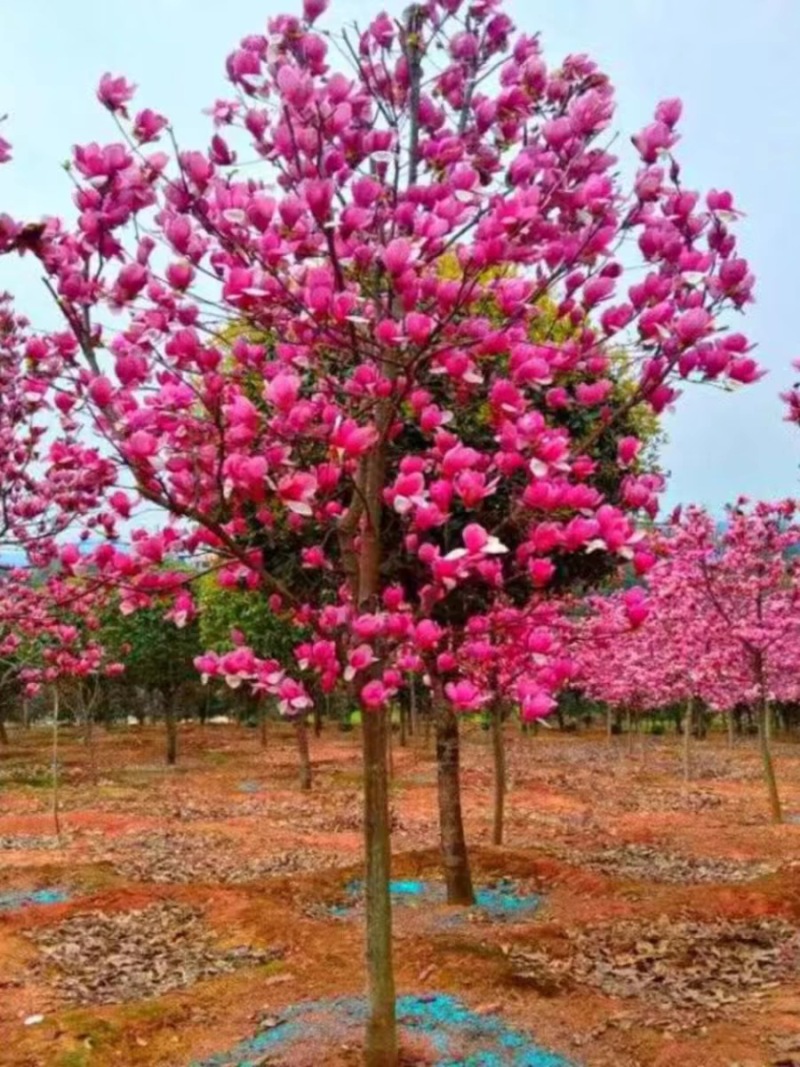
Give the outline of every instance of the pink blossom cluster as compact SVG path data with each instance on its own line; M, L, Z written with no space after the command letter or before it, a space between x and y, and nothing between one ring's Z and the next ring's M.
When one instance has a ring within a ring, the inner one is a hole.
M105 73L97 95L119 128L119 141L76 145L72 159L75 217L30 223L0 215L0 252L36 257L63 317L61 329L39 332L18 318L3 350L15 394L51 419L53 439L42 506L79 514L104 540L87 561L99 581L120 589L125 611L180 592L176 622L192 616L192 597L168 566L177 554L212 561L222 585L258 591L315 635L296 657L326 687L348 679L366 708L381 708L415 672L460 711L481 708L499 689L517 698L526 716L545 715L572 668L546 601L566 557L596 552L646 571L651 562L637 522L655 514L661 479L639 467L640 441L617 430L622 415L640 403L662 412L690 379L751 383L761 375L745 335L726 329L725 312L743 310L752 299L753 275L734 235L737 212L730 191L692 191L676 158L681 102L666 100L633 140L642 166L627 185L610 150L615 95L607 76L583 54L548 66L538 37L517 34L498 0L443 0L416 8L410 25L381 14L354 40L343 34L344 67L316 25L326 3L306 0L302 16L273 16L265 32L245 37L226 60L232 98L214 103L209 146L178 149L167 118L149 107L134 110L135 85ZM287 714L303 710L309 699L302 681L241 647L223 656L201 656L200 671L274 692ZM615 388L615 352L637 370L635 392L623 401ZM619 490L611 491L597 442L610 435ZM163 528L135 527L140 506L163 511ZM11 432L4 469L26 464ZM115 541L121 521L134 527L129 548ZM78 557L48 543L68 571ZM632 601L625 610L634 622L644 609Z
M593 696L618 707L653 708L698 696L713 708L726 711L740 702L756 703L763 694L770 700L797 701L800 658L800 527L795 500L750 505L743 499L729 511L724 526L699 507L679 512L653 545L659 559L647 574L647 589L593 599L593 613L576 624L574 655L579 663L581 683ZM630 607L634 594L647 610L631 619Z

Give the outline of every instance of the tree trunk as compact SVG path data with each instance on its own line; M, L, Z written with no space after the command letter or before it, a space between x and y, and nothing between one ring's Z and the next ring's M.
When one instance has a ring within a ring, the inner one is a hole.
M783 821L782 808L777 786L776 776L771 753L769 727L769 704L762 652L757 652L755 661L759 692L758 716L757 721L759 746L761 755L765 781L767 789L772 822L780 825Z
M694 701L692 696L688 696L686 703L683 725L683 776L686 783L690 782L692 776L691 755L691 746L693 723L693 719Z
M626 723L627 745L627 749L628 755L632 755L633 749L633 719L631 710L629 706L626 710Z
M58 687L55 686L53 692L53 722L52 745L52 811L56 836L61 838L59 783L59 716L60 708Z
M734 729L735 731L734 713L733 709L728 709L726 715L728 746L731 750L734 746L735 740L735 736Z
M501 703L496 701L491 711L491 721L494 770L493 845L503 845L504 827L504 814L506 790L507 786L504 721Z
M409 696L410 706L409 710L410 714L409 729L410 734L416 737L418 734L418 716L416 692L416 683L415 676L411 673L409 684Z
M296 719L294 725L298 751L299 765L299 779L300 789L304 791L312 790L312 770L309 747L307 723L305 715L300 714Z
M27 732L30 728L30 701L27 697L23 699L22 706L22 723L23 729Z
M175 713L174 698L174 694L170 691L165 691L163 695L164 707L164 715L166 731L166 761L169 766L174 766L177 761L177 725Z
M201 698L198 704L198 716L201 728L205 728L208 717L209 703L209 691L207 686L204 686Z
M436 711L436 746L441 849L447 890L447 903L454 905L472 905L475 901L462 817L460 786L459 725L456 714L439 699Z
M314 737L320 738L322 733L323 723L322 715L319 698L314 700L313 711Z
M94 733L94 701L87 702L82 693L80 698L83 711L84 723L84 741L89 753L90 774L92 783L95 787L98 785L98 776L97 757Z
M401 704L399 713L400 717L399 726L399 741L400 747L407 747L407 718L408 714L407 710L403 704Z
M613 711L610 705L608 705L606 711L606 733L608 742L612 744L614 735L613 724Z
M10 745L10 741L6 725L6 713L4 709L0 709L0 745L6 746Z
M366 949L370 1012L367 1027L365 1054L365 1067L395 1067L397 1060L395 989L392 963L391 924L391 902L389 888L391 858L387 768L386 763L386 709L362 713L364 781L364 823L366 874L365 882L366 904Z

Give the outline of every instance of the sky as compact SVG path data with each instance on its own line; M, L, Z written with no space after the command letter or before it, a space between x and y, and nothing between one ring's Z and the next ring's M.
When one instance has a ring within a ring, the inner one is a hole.
M568 53L588 52L611 77L619 95L615 123L623 170L635 167L627 138L649 121L657 101L676 95L685 101L679 152L687 188L730 188L746 217L739 226L740 248L757 276L756 303L749 308L743 330L758 346L758 359L770 372L761 382L730 395L711 387L689 386L663 425L669 439L661 460L670 477L665 503L696 502L717 511L740 494L768 500L800 493L800 432L783 422L778 393L792 382L791 361L800 357L797 292L800 287L800 75L800 4L795 0L587 0L507 0L506 9L521 30L541 33L546 60L554 66ZM75 142L115 140L114 126L93 95L99 76L108 69L138 83L137 106L149 106L170 116L182 147L202 147L208 143L209 120L201 109L229 95L223 60L244 34L262 32L270 15L297 10L298 0L140 0L135 4L110 4L105 0L7 0L2 6L3 61L0 65L0 114L9 113L1 133L14 144L14 163L0 168L0 210L29 221L45 214L71 214L70 183L61 166ZM11 289L36 325L54 325L54 315L32 262L0 260L0 288ZM380 9L368 0L333 0L322 26L366 21ZM386 9L398 15L406 4L390 0Z

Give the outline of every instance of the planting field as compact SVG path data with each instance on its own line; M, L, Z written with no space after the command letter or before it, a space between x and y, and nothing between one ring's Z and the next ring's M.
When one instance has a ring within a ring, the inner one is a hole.
M800 746L775 743L788 822L770 824L755 742L714 739L696 743L694 781L683 783L679 741L648 735L629 748L626 738L507 730L509 789L504 847L491 846L492 790L489 734L476 725L464 728L461 787L478 901L473 909L447 907L442 889L433 745L421 735L393 748L391 785L394 937L403 1064L481 1067L789 1067L800 1058ZM83 740L67 731L62 743L61 838L54 837L47 732L16 730L0 756L0 1064L18 1067L278 1067L352 1067L360 1062L364 1023L363 917L360 737L329 726L311 744L314 784L309 793L298 789L295 738L288 726L271 726L265 750L251 729L212 725L181 727L182 755L176 768L162 765L162 731L130 727L98 732L95 776Z

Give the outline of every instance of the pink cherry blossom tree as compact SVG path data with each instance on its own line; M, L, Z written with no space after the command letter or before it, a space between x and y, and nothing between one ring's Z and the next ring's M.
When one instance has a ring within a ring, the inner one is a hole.
M728 713L742 701L756 708L760 749L771 814L775 823L783 820L770 746L770 703L776 700L798 698L797 665L800 655L800 595L798 591L798 548L800 533L795 500L750 505L743 499L729 513L723 527L703 509L690 508L678 513L657 545L658 562L647 572L647 594L639 589L594 601L594 613L579 626L577 659L582 683L591 694L610 703L655 707L684 700L684 773L689 779L693 702L699 697L713 708ZM625 633L625 614L636 626ZM630 608L641 606L631 619Z
M730 659L727 675L740 689L740 696L756 705L760 746L772 820L782 822L782 811L770 747L770 702L779 693L786 666L796 664L800 639L800 601L797 548L800 538L800 525L796 520L796 502L758 503L750 507L745 499L729 510L726 527L720 532L712 517L698 509L690 509L676 522L667 579L681 583L703 597L724 639Z
M52 809L56 833L60 834L58 745L61 688L67 680L82 682L89 678L112 677L123 672L123 665L109 657L97 636L100 626L99 615L105 596L102 587L86 587L57 573L46 575L21 568L12 568L0 575L0 702L9 694L31 696L46 688L53 694Z
M411 675L425 678L435 699L442 845L449 900L468 903L473 895L460 807L458 714L493 700L492 687L510 685L525 714L543 713L566 672L532 626L543 592L572 554L597 551L615 562L637 552L636 513L652 510L656 485L635 471L636 441L616 440L625 415L641 403L658 412L678 399L680 381L721 378L746 384L760 374L743 335L725 331L724 314L749 302L753 275L737 251L732 194L713 190L703 199L685 186L675 151L681 107L676 99L659 104L653 122L633 138L642 165L630 187L622 182L610 147L615 98L608 77L582 54L549 68L537 37L518 34L496 0L469 6L450 0L412 6L401 21L381 13L364 30L318 31L325 0L306 0L302 16L277 16L227 57L232 97L213 104L210 146L190 151L160 112L132 109L134 87L122 77L104 74L97 95L120 128L117 142L76 146L72 163L77 219L27 223L0 216L0 252L36 257L64 322L61 330L37 333L20 324L11 345L15 381L23 372L56 417L53 446L70 458L101 445L78 509L109 537L91 555L93 574L120 590L126 611L172 595L178 617L195 610L185 578L162 567L176 553L210 556L223 582L258 591L314 635L302 654L323 690L347 683L363 703L367 949L370 1001L365 1062L390 1067L397 1063L388 881L390 861L386 754L387 704ZM273 693L287 716L304 712L311 699L299 677L241 647L234 660L208 653L198 667ZM140 525L127 551L111 542L120 519L136 524L139 503L162 510L164 526ZM620 491L606 498L596 446L602 437L612 442L610 462L626 468ZM612 353L623 351L639 381L624 402L613 392ZM546 297L569 330L530 341ZM639 270L628 285L622 245L636 250Z

